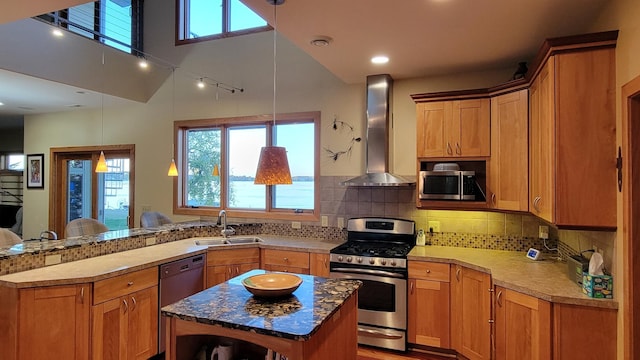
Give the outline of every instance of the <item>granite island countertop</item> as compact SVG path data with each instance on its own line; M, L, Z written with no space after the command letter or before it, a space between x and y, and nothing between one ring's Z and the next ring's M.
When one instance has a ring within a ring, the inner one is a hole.
M589 297L582 293L582 288L567 275L567 266L566 262L551 260L534 261L527 258L523 252L435 246L415 246L408 256L408 260L439 262L461 265L482 272L491 274L493 284L551 302L616 309L618 308L618 302L614 299L597 299Z
M215 325L300 341L308 340L332 314L336 312L342 305L363 283L357 280L333 279L297 274L303 281L299 288L289 297L271 300L255 297L242 286L242 280L253 275L268 273L264 270L253 270L167 306L161 309L163 315L204 324Z

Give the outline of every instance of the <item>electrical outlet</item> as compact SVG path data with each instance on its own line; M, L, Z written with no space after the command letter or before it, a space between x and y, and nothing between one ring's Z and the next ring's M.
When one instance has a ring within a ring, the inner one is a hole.
M545 225L540 225L539 228L539 238L544 239L548 239L549 237L549 227Z
M145 239L146 243L146 246L148 246L156 244L156 237L150 237Z
M62 263L61 262L61 254L54 254L56 255L51 255L45 256L45 266L53 265Z
M337 220L337 227L341 229L345 227L344 218L342 217L338 217Z
M301 222L293 221L292 224L292 228L295 229L301 229Z
M328 225L328 216L321 216L321 226L323 227L327 227Z
M428 225L430 232L432 232L436 233L440 232L440 221L428 221Z

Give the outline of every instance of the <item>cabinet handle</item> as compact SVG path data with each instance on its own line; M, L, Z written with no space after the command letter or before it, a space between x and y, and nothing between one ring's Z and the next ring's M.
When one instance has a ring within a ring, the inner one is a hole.
M129 281L127 284L128 287L129 285L129 287L133 285L135 283L133 281Z
M287 262L290 260L286 257L285 257L282 259L286 262Z
M449 142L447 142L447 154L452 155L453 153L451 146Z
M80 298L80 303L83 304L84 304L84 287L81 287Z
M488 321L491 325L492 323L493 325L494 321L493 319L489 319Z
M328 264L326 256L323 260L324 266L326 268L328 268Z
M537 196L534 200L533 206L534 204L534 209L538 212L540 212L539 203L541 201L541 197Z
M497 293L496 302L500 307L502 307L502 300L501 302L502 291L500 291Z
M133 305L131 310L134 311L137 306L137 303L135 297L132 296L131 298L132 302L132 306Z
M432 271L430 269L426 269L426 273L428 274Z
M459 275L461 271L461 268L457 268L455 275L457 281L459 281L460 280Z
M123 299L124 310L125 314L128 310L128 304L126 300L127 299Z
M414 289L414 281L411 281L410 284L410 294L413 295Z
M492 203L495 208L496 205L496 197L495 193L492 193L491 198Z
M461 148L459 144L460 143L456 143L456 153L457 155L461 155Z

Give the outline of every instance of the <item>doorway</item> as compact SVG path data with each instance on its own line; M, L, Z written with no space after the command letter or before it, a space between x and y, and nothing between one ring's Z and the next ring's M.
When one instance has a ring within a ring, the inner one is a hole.
M625 359L635 359L640 356L640 352L635 345L640 343L640 301L640 286L634 286L635 279L640 279L640 246L637 242L640 238L640 224L636 224L635 220L640 214L640 163L640 114L640 75L622 87L622 154L623 160L622 165L623 175L622 180L623 212L623 242L622 251L623 255L624 291L623 323L625 335L624 344Z
M49 216L50 228L63 236L64 228L69 221L79 218L94 218L105 224L111 230L119 230L131 228L133 215L134 163L134 145L119 145L113 146L60 148L51 149L52 168L51 173L51 188L50 201L52 205ZM108 170L104 173L96 173L94 170L99 157L100 151L104 152Z

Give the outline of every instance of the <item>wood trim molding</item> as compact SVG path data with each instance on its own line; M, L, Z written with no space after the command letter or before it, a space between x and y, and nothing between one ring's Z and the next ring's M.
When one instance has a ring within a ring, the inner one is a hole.
M640 308L640 288L634 285L634 281L640 278L640 260L637 255L640 254L640 247L634 241L640 234L640 226L636 226L633 220L640 212L640 191L634 192L634 187L640 190L640 178L633 176L640 166L640 141L636 140L640 135L640 75L621 87L622 154L623 158L623 185L622 189L623 205L622 248L620 253L625 254L623 258L623 285L624 303L622 319L623 327L624 359L630 359L637 358L640 353L633 344L640 343L640 311L635 311L636 306Z

